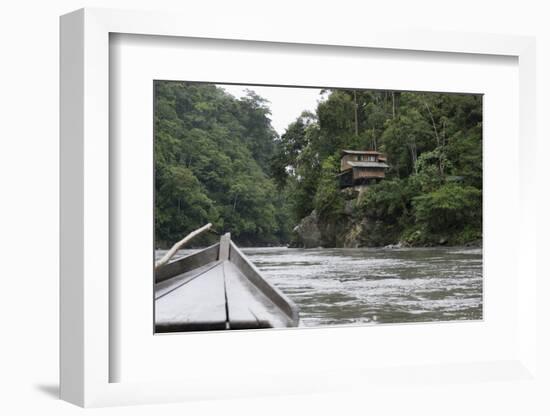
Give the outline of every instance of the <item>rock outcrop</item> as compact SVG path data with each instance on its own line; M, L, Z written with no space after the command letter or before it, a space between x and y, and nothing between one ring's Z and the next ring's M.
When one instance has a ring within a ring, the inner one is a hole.
M319 219L316 211L314 209L310 215L303 218L300 222L293 230L293 240L291 246L295 247L310 248L318 247L322 245L322 238L318 223Z
M333 247L355 248L364 247L382 247L399 242L399 231L398 227L385 224L379 221L372 221L365 217L357 217L353 215L344 215L336 222L327 222L322 220L314 209L308 216L303 218L293 231L293 237L290 246L298 248Z

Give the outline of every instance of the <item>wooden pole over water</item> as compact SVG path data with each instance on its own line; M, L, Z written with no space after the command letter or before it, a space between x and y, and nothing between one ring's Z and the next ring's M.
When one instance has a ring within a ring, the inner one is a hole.
M212 223L209 223L204 226L190 233L185 237L181 240L172 246L168 252L159 260L155 264L155 270L167 263L176 253L181 247L187 243L192 239L212 227Z

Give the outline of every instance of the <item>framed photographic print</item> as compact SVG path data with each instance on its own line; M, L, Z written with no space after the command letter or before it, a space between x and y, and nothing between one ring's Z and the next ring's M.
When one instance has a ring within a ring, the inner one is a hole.
M163 402L205 398L379 388L379 383L416 383L530 379L534 366L535 271L526 242L533 229L533 218L522 214L530 205L529 152L533 143L534 46L531 38L469 34L384 33L368 30L325 37L324 32L267 31L234 36L228 23L212 30L169 14L86 9L61 17L61 193L61 396L82 406Z
M154 80L155 119L154 156L155 183L155 332L274 328L467 320L482 320L482 95L474 94L264 86ZM185 245L191 250L174 250ZM178 244L183 235L192 234Z

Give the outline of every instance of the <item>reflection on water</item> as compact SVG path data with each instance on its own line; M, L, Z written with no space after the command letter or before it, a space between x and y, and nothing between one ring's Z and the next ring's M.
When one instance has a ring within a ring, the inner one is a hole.
M258 266L268 280L279 288L300 306L301 326L310 326L372 323L392 323L452 320L482 320L482 249L456 248L367 249L293 249L279 248L247 248L242 251Z

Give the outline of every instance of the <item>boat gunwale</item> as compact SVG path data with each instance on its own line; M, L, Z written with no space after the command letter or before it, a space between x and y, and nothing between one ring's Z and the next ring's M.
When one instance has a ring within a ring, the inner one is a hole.
M182 257L168 263L155 270L155 284L159 283L191 270L195 269L213 261L219 260L219 249L220 243L218 242L210 246L200 250L187 256ZM212 258L214 248L217 248L215 258Z
M275 286L266 280L259 269L254 264L239 248L234 242L230 240L230 250L229 261L236 265L237 267L246 278L287 316L291 322L293 326L298 326L299 320L299 307L285 294ZM246 265L255 276L252 276L245 271L241 265L234 261L236 259L231 254L236 253L241 261Z
M296 327L299 323L299 307L285 294L279 289L269 282L265 278L261 272L254 264L230 238L229 234L226 234L228 245L225 259L220 259L222 248L223 236L221 241L187 256L179 258L162 266L162 267L155 271L155 284L161 283L185 273L198 269L212 263L217 266L224 261L232 263L242 274L244 278L272 303L286 319L286 327ZM197 277L200 277L201 273L196 276L190 276L183 284L176 286L178 288L193 280ZM167 332L173 332L164 327ZM175 290L172 290L162 296L166 295ZM160 325L156 324L158 331Z

